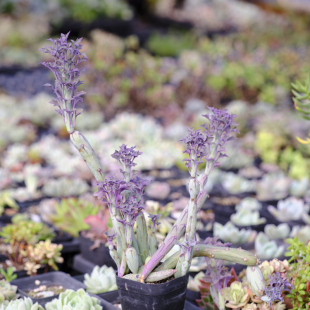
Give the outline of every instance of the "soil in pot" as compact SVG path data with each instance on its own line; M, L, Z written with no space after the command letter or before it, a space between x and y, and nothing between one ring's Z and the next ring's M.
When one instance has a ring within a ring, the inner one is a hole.
M61 293L65 291L65 289L63 286L59 285L53 285L45 286L47 285L42 285L37 288L36 288L29 290L25 290L25 291L29 297L38 299L53 296L59 295Z
M118 277L116 277L116 281L121 302L122 309L157 310L179 310L184 308L188 279L189 274L160 284L150 284L142 283Z
M42 306L45 306L45 304L53 299L62 292L61 287L63 290L70 289L77 290L81 288L86 289L84 284L76 280L70 276L62 272L50 272L50 273L38 275L36 276L13 280L12 283L18 287L19 294L23 297L31 297L34 303L37 302ZM40 290L41 292L40 296L34 297L32 293L38 293ZM51 291L55 294L48 293L46 294L47 291Z

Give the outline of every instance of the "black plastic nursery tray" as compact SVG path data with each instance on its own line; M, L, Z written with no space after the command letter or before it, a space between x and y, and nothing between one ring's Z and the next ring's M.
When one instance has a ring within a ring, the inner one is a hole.
M77 254L79 255L75 255L73 259L73 268L74 270L84 274L87 273L89 273L90 274L96 265L93 263L84 258L81 254Z
M102 307L102 310L119 310L119 308L118 308L107 301L101 298L96 295L90 294L92 296L98 299L99 300Z
M96 295L105 300L112 303L117 300L119 299L119 295L117 290L112 291L103 293L97 294ZM85 281L84 280L84 275L77 275L79 276L74 276L75 279L81 282Z
M91 250L91 248L94 244L94 241L90 239L83 236L83 232L82 231L79 235L80 251L83 258L90 262L91 262L96 265L101 266L105 265L109 267L111 266L115 269L116 269L116 265L114 261L111 257L109 253L109 249L105 244L101 243L98 247Z
M74 239L70 241L60 242L58 243L63 245L62 253L78 253L80 250L80 244L79 239L74 238Z
M67 289L77 290L81 288L85 290L86 286L83 283L62 272L52 272L44 274L26 278L13 280L12 283L18 287L18 291L21 296L25 297L29 297L27 293L28 290L34 289L42 285L50 286L51 285L60 285ZM58 297L56 296L51 296L44 298L31 298L34 302L38 302L40 305L44 306L48 302ZM38 279L40 281L39 286L35 283Z

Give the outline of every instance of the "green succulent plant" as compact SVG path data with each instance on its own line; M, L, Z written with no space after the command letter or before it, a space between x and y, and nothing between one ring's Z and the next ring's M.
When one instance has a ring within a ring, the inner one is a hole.
M110 291L117 290L116 281L116 277L114 269L112 267L108 267L104 265L104 266L100 267L98 266L94 267L94 268L90 275L89 274L85 274L84 279L85 277L84 284L86 285L88 294L89 293L96 294L98 294Z
M33 304L31 298L27 298L25 297L24 299L20 299L12 300L9 302L6 301L0 305L0 310L44 310L44 308L37 303Z
M168 33L170 34L165 35L157 33L151 36L147 43L149 50L159 56L177 56L184 50L192 49L195 45L195 36L191 33L184 33L180 34L172 32Z
M10 283L5 280L0 280L0 304L6 300L10 301L16 297L17 286L11 285Z
M40 242L35 245L29 245L26 250L22 250L22 255L27 258L27 262L25 268L30 276L31 275L36 274L38 268L42 266L49 266L55 270L58 270L57 263L62 263L63 259L61 256L61 251L64 245L59 244L59 245L51 243L50 239Z
M250 296L246 288L242 286L242 282L234 281L229 287L222 289L221 293L222 293L224 297L228 302L225 306L231 309L244 307L248 302L250 298Z
M1 275L2 275L7 282L10 282L17 278L17 276L14 272L14 269L11 265L10 267L8 267L6 271L2 268L0 270Z
M99 207L92 204L92 203L72 198L67 199L62 199L60 203L56 205L55 210L55 214L50 217L50 219L54 226L59 229L68 233L74 237L78 237L79 232L90 228L90 226L84 222L85 218L90 215L96 215L99 211Z
M285 246L283 245L278 246L276 242L273 240L270 241L267 235L266 235L262 232L260 232L257 236L255 240L255 249L258 257L262 259L268 259L277 258L284 254L285 248Z
M243 226L258 225L263 224L267 221L266 220L265 218L260 218L259 212L258 211L254 211L243 209L239 209L236 213L231 215L231 221L236 225Z
M214 235L219 236L219 238L225 242L230 242L234 244L239 244L249 242L253 242L257 233L255 231L243 229L239 230L233 223L229 222L228 222L224 225L215 222L214 225Z
M47 226L41 222L37 223L29 220L25 220L14 224L9 224L2 228L0 235L6 243L10 243L11 245L17 242L22 242L28 244L35 244L39 241L50 239L53 239L55 235L53 231Z
M289 274L292 278L291 282L293 285L291 292L287 296L292 300L293 310L305 309L309 309L309 304L310 300L309 295L309 290L308 288L310 284L309 277L310 279L310 242L306 245L302 242L296 237L293 239L287 239L287 241L290 245L288 248L288 252L285 253L285 256L290 257L289 261L290 265L290 270Z
M99 300L94 297L89 296L82 288L76 291L70 290L69 289L59 295L58 299L54 299L53 301L49 302L45 305L46 310L102 310Z
M79 0L78 1L66 0L61 0L60 2L64 11L65 11L67 15L79 21L88 22L92 21L97 18L102 17L114 18L123 20L127 20L131 18L133 14L132 10L128 4L124 1L120 0L112 1L107 0L101 1L94 1L92 0L87 2Z
M4 191L0 193L0 216L2 215L6 206L16 210L20 209L19 208L18 204L15 201L10 195L8 192Z

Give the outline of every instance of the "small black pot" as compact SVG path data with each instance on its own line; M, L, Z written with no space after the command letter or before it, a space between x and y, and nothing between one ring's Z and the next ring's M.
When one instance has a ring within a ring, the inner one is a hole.
M118 288L119 295L121 300L122 309L127 310L133 310L137 309L142 310L180 310L184 308L187 286L189 274L161 284L150 284L142 283L118 277L116 277L116 281Z
M85 289L87 287L82 283L68 275L62 272L51 272L49 273L26 278L13 280L12 284L17 286L19 294L23 297L29 297L26 291L39 287L35 283L36 280L39 280L40 282L39 286L44 285L50 286L51 285L61 285L66 289L70 289L77 290L81 288ZM59 296L51 296L44 298L31 298L35 304L37 301L41 306L45 306L46 303L58 297Z
M201 297L201 296L200 292L195 291L188 289L187 288L186 295L186 300L196 306L197 306L196 300L200 299Z
M116 265L114 261L110 256L108 247L101 243L99 247L94 249L95 250L90 250L94 243L91 239L85 238L81 232L79 235L80 247L80 249L82 257L96 265L101 266L105 265L109 267L111 266L115 269L116 269Z

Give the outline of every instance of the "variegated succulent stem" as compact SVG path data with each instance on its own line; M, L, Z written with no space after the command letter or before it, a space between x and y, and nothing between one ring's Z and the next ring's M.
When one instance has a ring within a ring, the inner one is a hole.
M149 251L150 249L149 253L151 256L154 255L157 250L158 243L157 240L156 235L155 233L151 231L148 239L149 247Z
M154 271L158 271L170 269L174 269L176 266L181 253L181 251L178 251L176 252L165 260L162 264L155 268Z
M257 256L250 252L240 248L236 249L237 248L220 247L203 244L196 244L194 247L194 253L193 257L198 257L205 256L213 258L220 259L240 264L248 266L254 266L260 263L260 261Z
M219 247L203 244L197 244L194 246L193 257L201 257L203 256L212 258L219 259L241 264L241 265L252 266L259 264L259 259L252 253L241 249L241 248L237 249L224 247ZM168 258L159 266L154 271L160 271L168 269L172 269L176 268L178 261L179 257L181 254L181 250L176 252Z
M118 268L118 275L123 274L124 276L127 265L126 253L127 247L126 241L125 232L123 225L119 222L117 221L116 217L120 216L117 213L113 214L113 212L110 212L111 216L111 218L115 232L117 235L117 245L118 255L121 261L121 263ZM122 249L122 252L119 250Z
M74 146L79 152L85 162L94 176L97 181L102 181L104 180L104 176L102 167L96 154L87 140L81 133L77 131L73 131L70 135L71 142L72 142Z
M150 283L160 281L168 278L172 276L176 273L176 270L172 269L168 270L166 270L152 273L147 277L145 282ZM128 274L130 275L125 275L123 278L135 281L139 281L141 276L140 274Z
M183 254L181 249L181 253L179 257L176 265L175 268L178 271L175 274L175 278L177 278L183 276L184 274L183 275L184 270L183 265L186 261L185 260L185 254L184 252ZM187 272L186 270L185 274Z
M127 267L126 249L124 249L122 255L122 259L120 267L118 269L118 275L119 277L123 277L125 275Z
M143 212L142 212L137 216L136 223L136 229L138 246L141 259L143 264L145 263L145 259L147 258L149 254L148 235L146 221Z
M121 238L119 234L116 235L117 247L117 251L118 255L120 258L121 259L122 259L122 255L123 251L122 246L122 242Z
M143 282L146 278L159 263L164 257L171 249L174 245L176 240L177 240L183 236L185 232L187 221L189 205L187 205L184 209L182 213L176 221L171 230L167 236L164 241L146 265L141 275L140 281ZM197 199L197 206L198 212L200 208L201 208L208 196L207 192L201 190ZM206 177L205 183L207 179Z
M139 260L137 252L134 247L128 246L126 253L127 263L130 270L133 274L137 274L138 273L139 265Z
M135 234L133 234L132 239L132 245L135 249L138 254L139 266L143 265L143 264L140 252L139 247L137 240L135 236Z
M118 254L116 250L113 248L114 249L110 249L109 254L110 252L110 255L115 262L117 266L118 270L120 268L121 262Z

